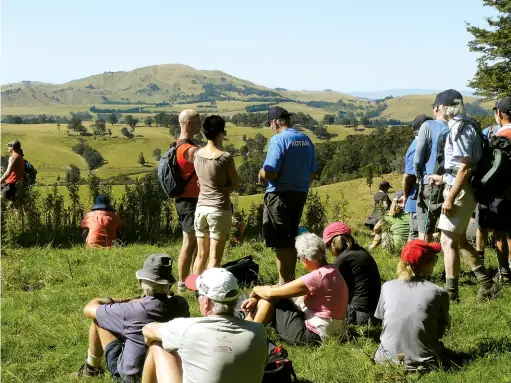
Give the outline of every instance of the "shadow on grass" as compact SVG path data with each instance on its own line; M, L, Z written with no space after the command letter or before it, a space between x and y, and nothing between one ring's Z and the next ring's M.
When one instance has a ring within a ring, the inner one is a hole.
M475 345L467 351L457 351L446 349L444 350L445 370L460 370L465 366L475 360L487 357L488 355L495 354L505 354L511 352L511 339L510 335L505 337L496 339L492 338L481 339L478 344Z

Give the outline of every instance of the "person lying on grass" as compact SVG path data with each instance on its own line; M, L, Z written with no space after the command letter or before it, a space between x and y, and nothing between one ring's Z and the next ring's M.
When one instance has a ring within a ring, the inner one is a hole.
M330 337L342 336L345 331L345 318L348 299L348 289L344 279L335 266L328 264L326 257L326 249L323 240L315 234L305 233L296 238L295 246L298 258L309 273L295 280L279 286L258 286L254 287L248 299L243 302L242 309L248 313L247 320L265 324L271 323L276 329L282 339L289 344L308 345L315 345Z
M347 284L349 293L349 297L346 318L347 324L365 325L378 322L373 316L379 299L381 287L379 270L374 258L363 248L356 242L352 235L351 228L343 222L335 222L328 225L323 232L323 240L326 246L336 258L333 264L340 272Z
M431 275L441 249L440 243L428 243L422 240L413 240L402 248L401 257L397 270L398 279L386 282L382 287L379 303L375 313L376 317L383 320L383 331L380 337L381 343L374 357L376 363L392 363L399 364L403 362L409 370L438 366L442 358L443 346L440 340L443 336L450 323L449 308L449 297L447 291L425 279Z
M223 268L209 268L199 276L193 275L188 277L185 282L188 289L195 290L202 317L175 319L167 323L152 322L143 328L144 339L150 348L145 362L142 382L175 383L185 382L210 383L229 383L233 382L258 383L262 381L267 353L266 330L261 324L248 322L233 315L240 291L236 279L232 273Z
M91 248L100 248L111 247L118 237L120 237L121 231L124 227L124 223L111 206L109 202L109 198L105 195L99 194L95 200L95 204L91 207L91 212L87 213L81 224L81 228L85 230L83 233L86 238L86 247Z
M89 342L87 356L84 363L73 377L103 376L102 358L105 354L107 368L113 379L119 382L127 382L138 381L141 377L147 348L145 344L142 329L145 325L156 320L166 321L179 317L189 317L189 309L188 304L184 298L179 296L169 296L170 289L175 280L172 274L172 258L165 254L153 254L147 258L142 269L136 272L136 276L145 296L141 298L131 299L95 298L84 307L84 315L94 320L89 328Z

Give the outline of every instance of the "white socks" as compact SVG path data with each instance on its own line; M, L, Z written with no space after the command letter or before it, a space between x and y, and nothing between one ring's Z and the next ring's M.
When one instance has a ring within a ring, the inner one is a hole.
M95 356L88 350L87 360L87 364L93 367L101 367L102 365L102 356L100 357Z

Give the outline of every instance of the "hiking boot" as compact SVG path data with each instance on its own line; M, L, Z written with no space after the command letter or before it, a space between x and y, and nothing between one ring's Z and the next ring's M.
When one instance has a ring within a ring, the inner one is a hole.
M458 303L460 302L459 294L459 290L449 289L448 292L449 298L451 302Z
M511 284L511 275L510 271L500 267L496 275L495 281L498 283L502 285L507 285Z
M493 283L486 283L482 284L477 294L477 299L482 300L497 298L501 296L502 292L500 287L496 284L492 282Z
M70 374L72 375L70 376L74 378L91 377L103 377L104 375L104 371L103 367L95 367L91 366L85 361L83 365L80 368L77 373Z

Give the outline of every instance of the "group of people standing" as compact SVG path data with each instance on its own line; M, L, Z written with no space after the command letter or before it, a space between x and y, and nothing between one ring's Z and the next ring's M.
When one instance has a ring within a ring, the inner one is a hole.
M450 89L438 94L433 105L433 118L423 115L417 117L413 123L415 138L408 150L405 160L405 174L403 178L403 196L400 202L408 204L416 204L416 212L410 211L409 216L410 227L417 227L418 238L431 242L436 229L440 230L440 240L444 256L446 283L446 289L452 301L459 301L459 290L458 286L461 256L467 262L480 283L478 298L483 299L493 298L500 295L500 287L491 278L484 265L484 249L486 245L486 238L479 240L477 250L467 241L466 232L472 216L476 211L476 221L482 239L489 228L494 230L498 241L497 251L499 266L499 280L504 282L510 278L509 265L509 248L508 243L511 233L511 201L509 188L503 195L495 196L490 204L477 204L470 180L472 175L483 155L484 140L475 121L467 117L462 95L457 91ZM505 97L496 102L494 111L497 127L491 129L493 135L511 138L511 97ZM503 176L502 183L509 182L509 174Z
M192 274L198 275L206 268L216 267L220 265L226 242L230 233L232 219L231 192L238 185L239 179L232 155L222 150L222 142L226 135L225 122L220 116L207 116L202 123L202 132L207 140L206 146L200 148L192 141L192 137L201 131L200 115L194 110L184 110L179 117L181 132L176 142L178 163L180 174L186 183L183 193L175 198L175 203L180 225L183 232L183 242L178 261L178 290L182 291L186 288L185 281L192 268ZM267 247L275 248L280 283L293 280L297 257L294 242L312 178L317 167L314 155L314 147L310 138L292 127L290 121L292 114L280 107L274 107L269 110L267 126L271 128L275 135L270 140L266 159L258 175L260 182L266 181L268 185L264 198L263 233ZM195 251L196 257L192 266Z

